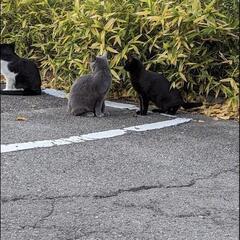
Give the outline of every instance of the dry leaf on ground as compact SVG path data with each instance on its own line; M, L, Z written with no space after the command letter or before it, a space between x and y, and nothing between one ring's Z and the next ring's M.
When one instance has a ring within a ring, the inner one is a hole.
M26 117L22 116L17 116L16 119L16 121L27 121L28 119Z
M233 119L238 120L239 118L239 112L237 107L233 109L234 108L231 108L228 102L226 102L222 104L218 104L207 106L206 105L200 109L200 111L201 113L210 117L213 117L214 120L220 120L218 119L226 120Z

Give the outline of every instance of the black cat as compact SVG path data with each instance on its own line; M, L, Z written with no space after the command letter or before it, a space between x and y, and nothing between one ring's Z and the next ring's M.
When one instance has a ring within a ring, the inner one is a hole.
M181 106L185 109L187 109L201 106L203 103L184 102L179 90L170 88L170 82L162 75L158 73L145 70L144 66L140 60L134 56L129 56L126 62L124 67L126 71L130 72L130 77L133 87L139 95L140 105L140 110L136 113L142 115L146 115L148 111L149 101L153 102L159 109L152 110L155 112L166 113L174 115Z
M6 81L6 86L4 90L1 90L1 94L6 95L41 95L41 79L39 71L36 65L31 61L27 59L21 58L15 53L15 43L9 44L0 44L0 48L1 54L0 56L1 60L1 73L4 77Z

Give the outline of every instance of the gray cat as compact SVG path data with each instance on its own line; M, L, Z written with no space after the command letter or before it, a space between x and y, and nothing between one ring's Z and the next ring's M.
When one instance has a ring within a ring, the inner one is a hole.
M68 105L68 111L72 114L76 116L82 115L89 112L93 112L95 116L100 117L104 116L105 106L104 99L110 88L112 80L111 73L109 67L107 57L107 53L102 56L97 56L95 62L91 63L92 74L86 75L81 77L74 82L70 91Z

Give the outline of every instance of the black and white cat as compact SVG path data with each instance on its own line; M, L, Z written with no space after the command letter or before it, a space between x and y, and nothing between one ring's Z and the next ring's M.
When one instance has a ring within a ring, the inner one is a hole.
M127 60L124 67L126 71L130 72L130 79L133 86L134 90L138 93L140 102L140 109L136 114L146 115L148 111L149 102L152 102L159 108L152 111L162 113L175 114L181 106L185 109L187 109L201 106L203 103L185 102L182 97L179 90L175 89L171 89L171 85L169 81L162 75L155 72L147 71L141 61L136 57L130 55Z
M6 85L5 89L1 90L2 95L41 95L41 79L39 71L35 63L27 59L22 58L18 56L15 52L15 43L10 44L0 44L0 48L1 54L0 56L1 60L1 73L4 77L6 81Z
M97 56L95 62L92 62L91 65L92 73L81 77L74 82L70 91L68 105L68 111L72 114L76 116L82 115L89 112L93 112L95 116L100 117L104 116L105 110L105 102L104 104L105 97L109 90L112 82L112 79L107 58L107 53L102 56Z

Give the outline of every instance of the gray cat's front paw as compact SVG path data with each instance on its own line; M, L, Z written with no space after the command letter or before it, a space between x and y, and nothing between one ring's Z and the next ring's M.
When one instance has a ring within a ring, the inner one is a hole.
M96 117L106 117L110 116L110 113L108 112L103 112L105 113L95 114Z
M109 117L110 115L110 113L108 112L104 112L104 116Z
M99 113L101 114L95 114L95 117L100 117L98 118L104 117L104 113Z

